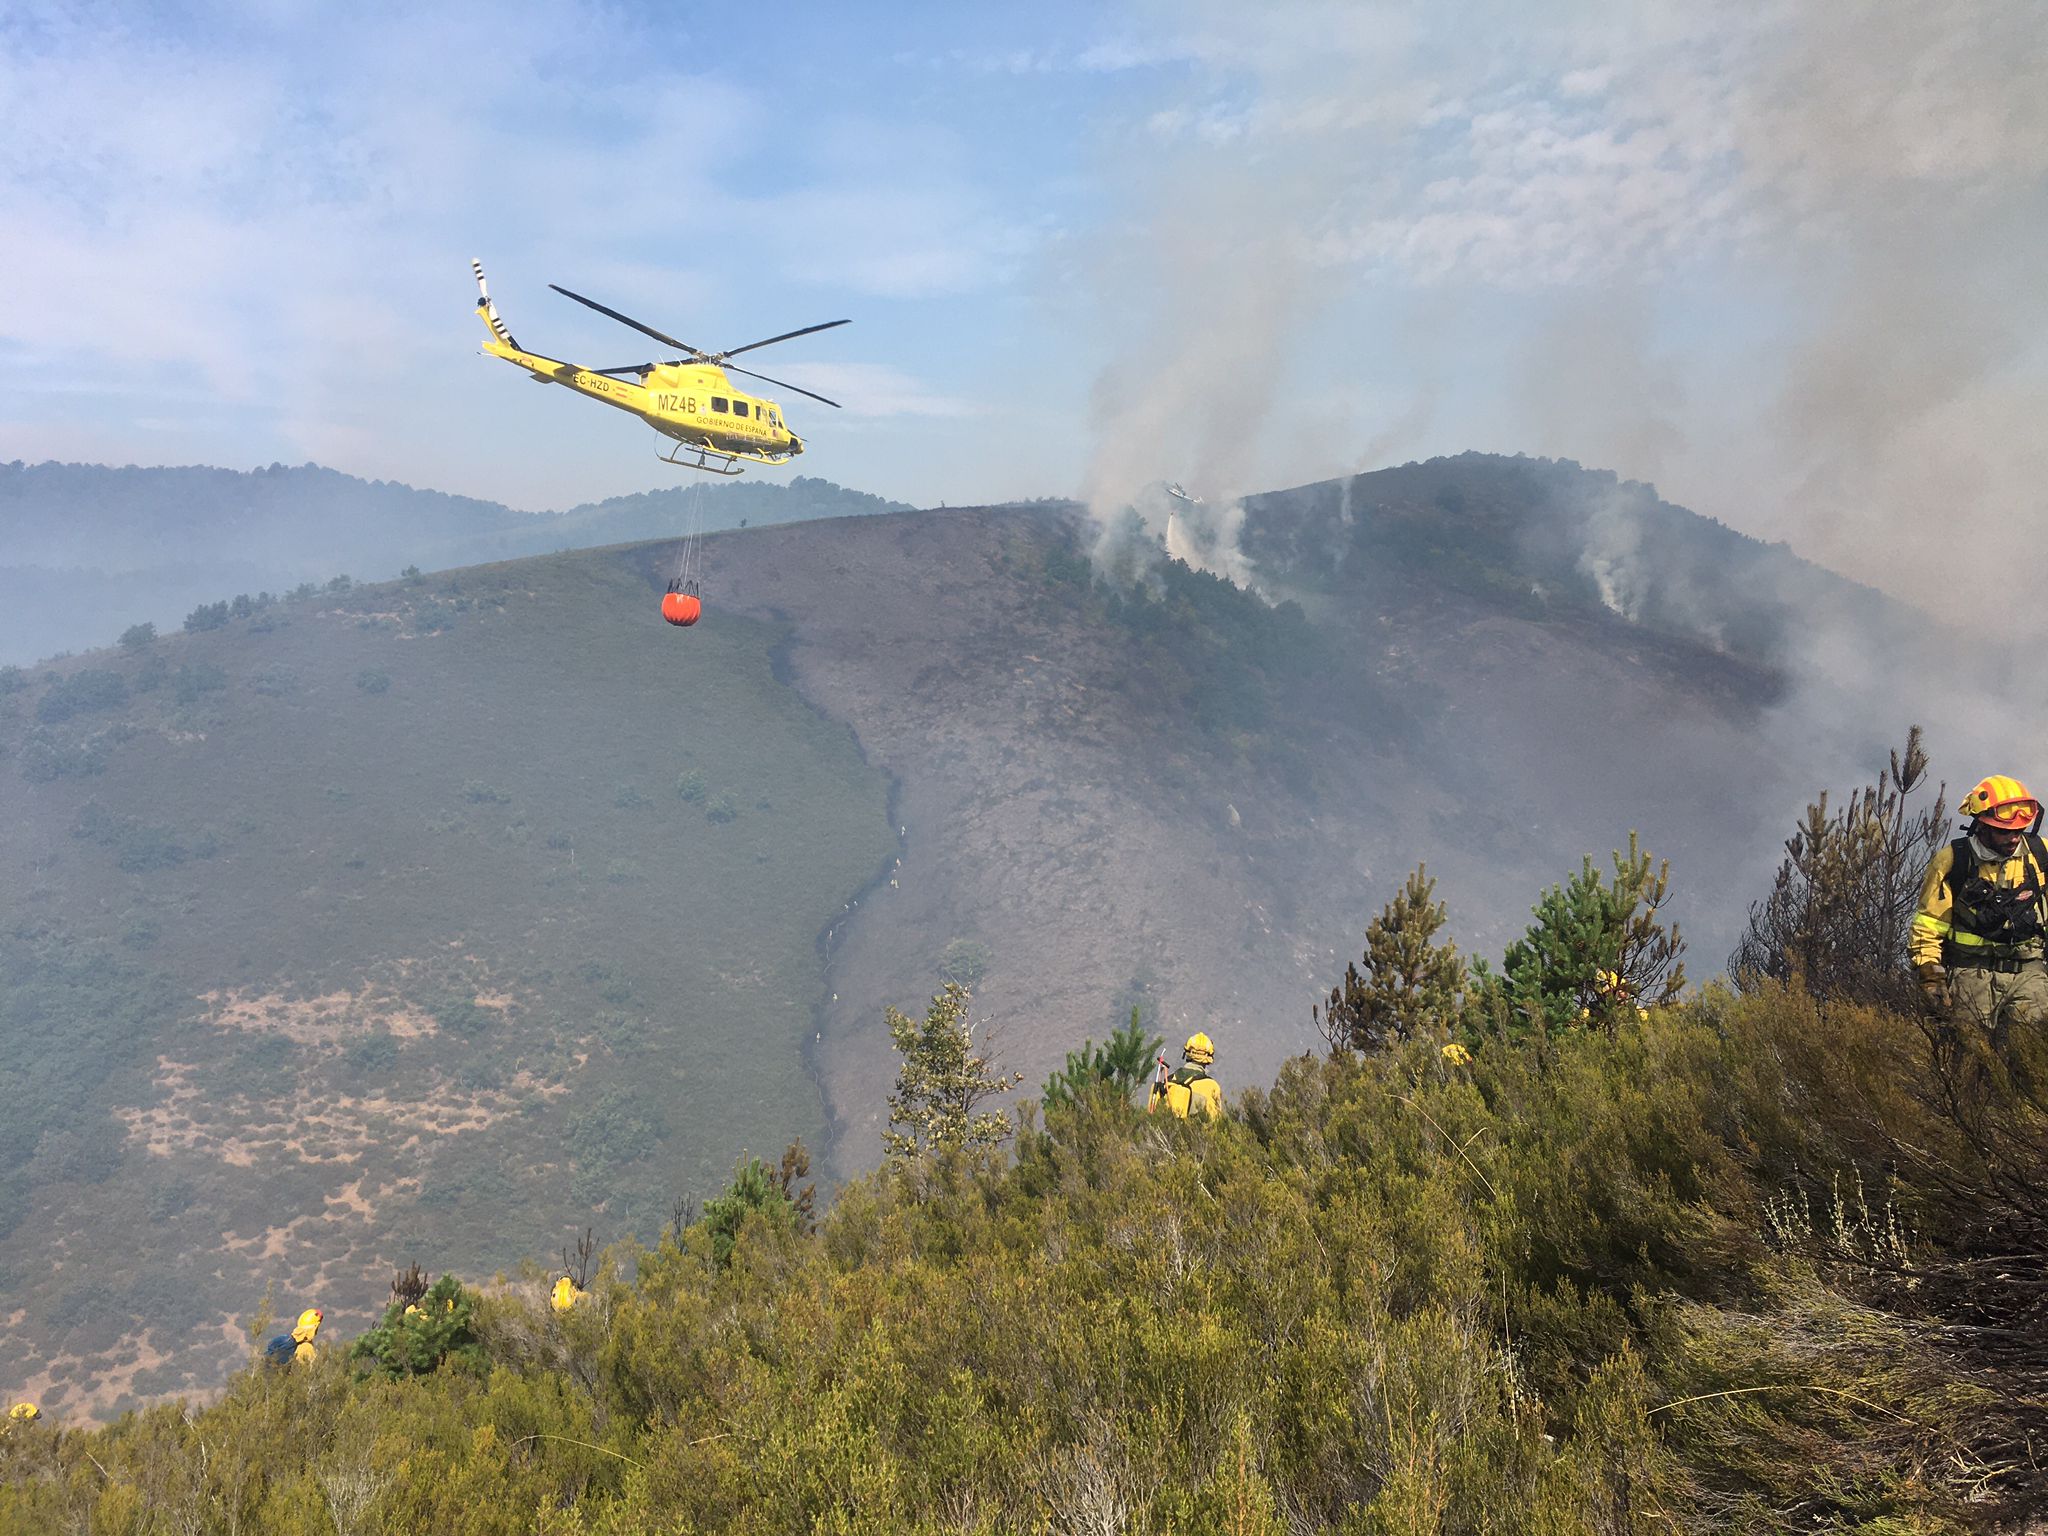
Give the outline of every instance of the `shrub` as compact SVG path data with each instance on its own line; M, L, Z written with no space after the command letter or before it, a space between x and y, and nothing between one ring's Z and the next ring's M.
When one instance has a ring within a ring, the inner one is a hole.
M128 697L128 686L121 674L109 670L88 668L57 681L37 703L36 718L44 724L60 723L80 713L110 709L125 703Z
M228 684L227 673L217 665L202 662L181 666L173 678L173 697L176 705L190 706L208 693L224 690Z
M473 1038L486 1033L499 1020L495 1010L484 1008L468 997L454 996L446 999L433 1009L433 1016L438 1026L456 1035Z
M225 627L229 619L229 604L224 600L216 603L201 605L188 614L183 622L183 628L188 633L208 631Z
M1457 1015L1466 969L1453 944L1437 944L1435 936L1446 921L1446 908L1433 899L1435 884L1419 864L1400 892L1367 927L1362 976L1357 965L1348 965L1343 981L1330 992L1324 1006L1312 1008L1312 1016L1332 1051L1378 1049L1393 1041L1410 1039L1427 1027L1442 1029Z
M400 1052L397 1042L386 1032L379 1031L355 1041L347 1050L345 1056L350 1071L360 1076L376 1076L389 1073L398 1063Z
M991 948L980 941L957 936L948 942L941 956L938 969L941 981L957 983L971 991L982 981L993 958Z
M1048 1110L1069 1106L1102 1085L1108 1085L1117 1096L1128 1102L1134 1090L1150 1081L1165 1041L1145 1029L1139 1008L1133 1006L1128 1021L1100 1045L1085 1039L1080 1050L1068 1052L1063 1068L1048 1079L1042 1094L1042 1103Z
M148 648L158 638L154 623L144 622L129 626L121 634L118 642L123 651L138 652Z
M1798 981L1817 996L1912 1007L1917 991L1908 968L1906 934L1917 903L1922 872L1946 837L1946 784L1936 787L1931 801L1915 809L1908 802L1927 782L1928 761L1917 725L1909 729L1904 751L1892 753L1887 771L1830 814L1826 792L1810 805L1790 840L1769 896L1751 906L1746 932L1727 963L1738 984L1750 989L1763 980Z
M949 981L933 999L922 1020L913 1020L893 1007L885 1009L885 1025L900 1059L896 1089L889 1097L889 1129L883 1132L884 1149L892 1159L906 1159L923 1153L951 1149L984 1150L1001 1145L1012 1133L1007 1115L980 1107L1020 1083L1022 1073L1006 1074L997 1067L985 1036L983 1052L976 1052L967 988Z
M475 1328L476 1294L464 1288L453 1276L444 1274L415 1304L394 1298L378 1325L353 1342L347 1356L364 1374L376 1373L391 1378L432 1375L446 1364L473 1371L484 1368L483 1352Z
M1496 1017L1509 1032L1517 1035L1532 1028L1551 1033L1582 1025L1608 1029L1640 1010L1672 1001L1684 986L1683 941L1675 924L1667 929L1656 917L1668 897L1668 863L1652 873L1650 855L1640 851L1632 830L1627 853L1613 853L1613 877L1603 877L1587 855L1577 876L1545 893L1533 911L1537 922L1504 955L1499 979L1477 966L1474 971Z
M363 669L357 673L355 680L359 689L368 694L382 694L389 689L391 680L388 674L380 669Z
M704 801L709 789L704 775L701 771L692 769L678 776L675 787L677 795L687 802L694 803Z
M261 670L251 679L250 686L257 693L267 697L285 697L298 689L298 679L294 672L282 666L270 666Z
M706 821L719 824L727 824L736 820L740 812L735 799L730 793L721 792L710 801L705 812Z
M732 1181L721 1195L706 1202L699 1222L709 1237L714 1262L722 1267L729 1264L741 1229L749 1217L757 1217L771 1229L792 1235L804 1226L796 1199L789 1190L790 1179L808 1171L808 1157L798 1143L786 1155L780 1174L758 1158L744 1158L736 1167ZM792 1175L792 1157L801 1159L801 1168Z
M22 746L21 774L30 783L47 783L63 777L84 777L102 772L111 753L111 743L104 734L96 734L82 742L64 743L41 731L32 732Z

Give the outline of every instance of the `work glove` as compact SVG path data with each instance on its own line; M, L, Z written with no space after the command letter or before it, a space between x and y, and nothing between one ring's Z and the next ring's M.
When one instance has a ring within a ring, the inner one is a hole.
M1947 974L1944 967L1937 961L1925 961L1915 967L1916 976L1923 995L1924 1005L1929 1015L1937 1020L1948 1018L1951 1008Z

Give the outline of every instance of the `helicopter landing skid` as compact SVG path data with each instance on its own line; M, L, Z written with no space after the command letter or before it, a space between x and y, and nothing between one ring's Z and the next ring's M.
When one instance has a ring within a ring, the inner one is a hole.
M657 458L664 463L729 477L744 474L744 469L738 464L736 455L723 454L700 445L678 442L668 454L657 453ZM686 450L694 452L697 457L693 460L681 457ZM723 463L712 462L722 459Z

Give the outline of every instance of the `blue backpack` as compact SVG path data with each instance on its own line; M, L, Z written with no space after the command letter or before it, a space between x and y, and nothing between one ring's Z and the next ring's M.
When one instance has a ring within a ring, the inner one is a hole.
M266 1363L273 1366L286 1367L292 1364L297 1347L296 1342L289 1333L276 1335L267 1344L264 1352Z

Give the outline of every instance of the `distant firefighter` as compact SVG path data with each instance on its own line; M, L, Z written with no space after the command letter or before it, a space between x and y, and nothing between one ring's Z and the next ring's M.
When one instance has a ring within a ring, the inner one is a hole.
M315 1342L324 1314L320 1309L310 1308L301 1313L293 1329L287 1334L279 1334L271 1339L265 1349L265 1361L272 1366L282 1368L296 1364L310 1366L319 1358Z
M1220 1086L1208 1070L1215 1057L1214 1044L1206 1033L1198 1031L1184 1042L1183 1066L1168 1073L1164 1056L1159 1059L1160 1074L1154 1084L1147 1107L1148 1113L1163 1107L1177 1117L1185 1119L1195 1112L1213 1118L1222 1116L1223 1104Z
M36 1423L41 1417L41 1410L33 1402L23 1401L15 1404L9 1409L4 1426L0 1426L0 1434L9 1433Z
M688 628L698 622L702 611L702 605L696 582L678 579L670 583L661 605L662 616L670 625Z
M558 1278L551 1292L550 1303L552 1310L559 1315L569 1312L587 1294L566 1274Z

